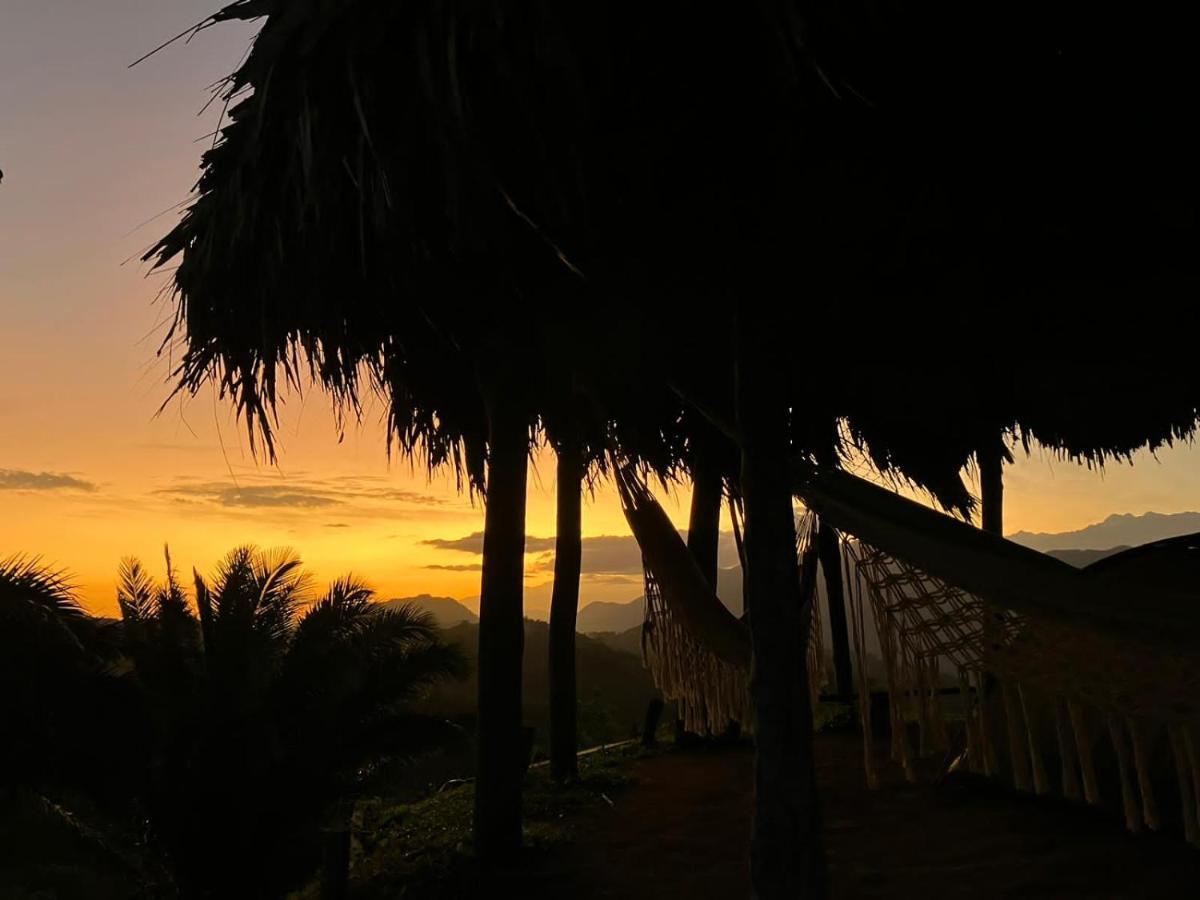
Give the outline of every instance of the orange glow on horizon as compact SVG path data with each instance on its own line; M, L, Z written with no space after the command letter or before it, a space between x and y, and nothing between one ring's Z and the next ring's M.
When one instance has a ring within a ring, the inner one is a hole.
M88 604L98 613L114 613L114 580L120 557L133 554L158 571L165 541L181 571L209 571L224 553L239 543L294 547L320 581L353 569L387 597L426 592L468 599L479 592L478 557L427 542L462 538L482 529L483 509L458 493L450 475L427 476L402 459L388 465L378 405L339 443L325 399L317 392L292 400L282 412L280 463L269 468L247 454L241 427L209 393L155 414L168 394L171 353L156 354L172 310L157 299L164 275L148 277L136 261L149 243L171 226L171 214L195 181L200 154L220 120L219 103L196 115L209 98L204 88L234 69L256 25L225 23L129 69L126 64L211 11L212 4L183 1L144 5L117 29L105 4L75 4L70 16L55 15L53 4L17 4L0 31L0 84L7 120L19 124L4 135L0 213L0 554L33 553L72 572ZM1007 469L1007 530L1062 531L1081 527L1117 512L1200 510L1200 471L1193 448L1184 445L1098 473L1036 455ZM544 539L554 534L554 464L542 453L529 487L528 534ZM628 534L618 502L604 487L584 505L584 536ZM640 594L640 583L615 576L584 582L582 600L627 600ZM528 554L528 609L541 602L550 579L544 549ZM689 492L684 486L664 504L677 525L685 524Z

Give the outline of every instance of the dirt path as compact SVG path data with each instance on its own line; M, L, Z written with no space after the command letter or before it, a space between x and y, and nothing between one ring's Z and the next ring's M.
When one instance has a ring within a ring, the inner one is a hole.
M1195 896L1200 889L1200 853L1176 837L1133 837L1108 816L1059 802L1022 797L975 780L951 782L938 786L909 786L894 777L878 791L866 791L861 769L861 746L855 737L830 735L817 738L818 776L823 798L824 831L836 898L970 898L976 900L999 898L1158 898ZM637 762L634 771L636 785L580 821L578 842L536 878L535 895L592 898L741 898L749 896L746 849L750 823L752 758L747 750L671 754Z

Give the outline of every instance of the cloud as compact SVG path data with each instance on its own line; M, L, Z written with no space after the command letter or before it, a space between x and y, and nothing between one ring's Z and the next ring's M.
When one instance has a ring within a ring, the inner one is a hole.
M632 535L603 535L582 538L582 575L594 577L602 576L640 578L643 572L641 551ZM549 573L553 571L555 538L549 537L526 536L526 553L535 557L527 562L526 573L530 576L541 573ZM483 532L479 531L457 538L439 538L424 540L422 544L436 549L468 553L478 556L482 554ZM718 551L719 563L722 567L738 563L732 532L721 532Z
M325 528L346 528L351 527L346 523L326 523Z
M341 497L379 500L429 506L444 506L447 502L444 497L420 492L378 486L386 483L386 479L379 476L336 476L320 482L327 489Z
M0 490L19 490L42 491L70 490L88 492L93 492L98 489L96 485L85 480L63 473L35 472L7 469L0 469Z
M582 580L592 584L611 585L628 585L641 587L642 583L642 577L630 575L597 573L582 573Z
M236 485L220 482L207 482L160 490L156 493L172 496L183 501L202 501L229 508L288 508L307 509L333 506L342 502L327 493L302 486L278 485Z
M630 535L612 536L614 535L587 538L583 539L582 572L590 574L613 574L640 575L643 571L642 554L634 538Z
M482 567L481 563L474 563L472 564L431 564L423 566L424 569L445 571L460 572L481 571Z
M462 537L451 539L439 538L423 540L422 544L436 549L466 552L482 556L484 532L478 531Z
M377 518L391 518L413 514L412 507L445 507L444 498L418 492L387 487L374 483L374 479L344 476L330 479L290 478L286 480L239 479L237 483L226 481L196 481L181 477L171 486L154 492L159 495L170 497L177 502L202 504L222 509L252 509L307 510L337 507L340 515ZM334 522L325 527L349 527L343 522Z

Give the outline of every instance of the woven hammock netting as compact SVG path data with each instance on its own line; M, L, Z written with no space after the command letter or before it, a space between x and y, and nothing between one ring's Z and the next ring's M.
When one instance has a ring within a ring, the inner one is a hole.
M753 726L747 670L717 658L673 615L652 572L646 567L644 571L645 618L642 635L643 660L665 700L676 702L679 716L687 731L703 735L722 734L733 722L750 732ZM820 603L813 602L808 660L810 685L814 704L828 676L824 660ZM814 535L812 517L806 517L797 532L798 558L803 558Z
M923 757L1008 782L1021 791L1062 796L1096 805L1119 803L1129 830L1160 829L1168 801L1189 842L1200 844L1200 654L1175 653L994 606L867 543L842 536L842 564L858 712L862 725L865 772L869 785L878 785L883 764L898 765L909 780L918 779ZM647 571L643 657L665 699L676 701L688 731L720 734L732 721L752 729L747 671L717 660L673 618L652 575ZM831 680L822 623L826 592L814 592L807 667L814 700ZM798 524L798 560L815 534L815 517L810 512ZM871 736L885 730L872 716L887 715L887 750Z

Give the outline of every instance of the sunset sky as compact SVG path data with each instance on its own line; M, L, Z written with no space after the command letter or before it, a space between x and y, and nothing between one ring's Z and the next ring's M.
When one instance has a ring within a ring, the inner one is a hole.
M169 360L156 355L171 305L155 300L165 276L148 274L136 257L173 222L171 209L187 198L205 142L218 123L220 103L197 115L209 97L205 88L236 67L254 28L225 23L129 69L127 64L213 10L220 0L5 0L0 18L0 317L0 557L19 552L37 554L72 571L93 609L112 612L113 576L120 557L135 554L157 567L166 540L180 565L209 570L224 551L239 542L294 546L322 579L353 569L390 597L425 592L468 598L477 594L482 507L457 494L451 475L428 478L403 460L387 461L379 404L340 443L323 395L291 398L283 413L279 466L255 462L231 413L208 394L156 411L168 396ZM1200 510L1200 457L1192 447L1178 447L1099 474L1036 453L1008 470L1006 520L1008 530L1061 531L1082 527L1115 512ZM635 555L614 494L603 490L585 506L585 600L629 600L641 591ZM550 576L555 484L553 458L540 457L530 489L528 577L531 608L545 607ZM686 521L686 491L665 504L678 523Z

